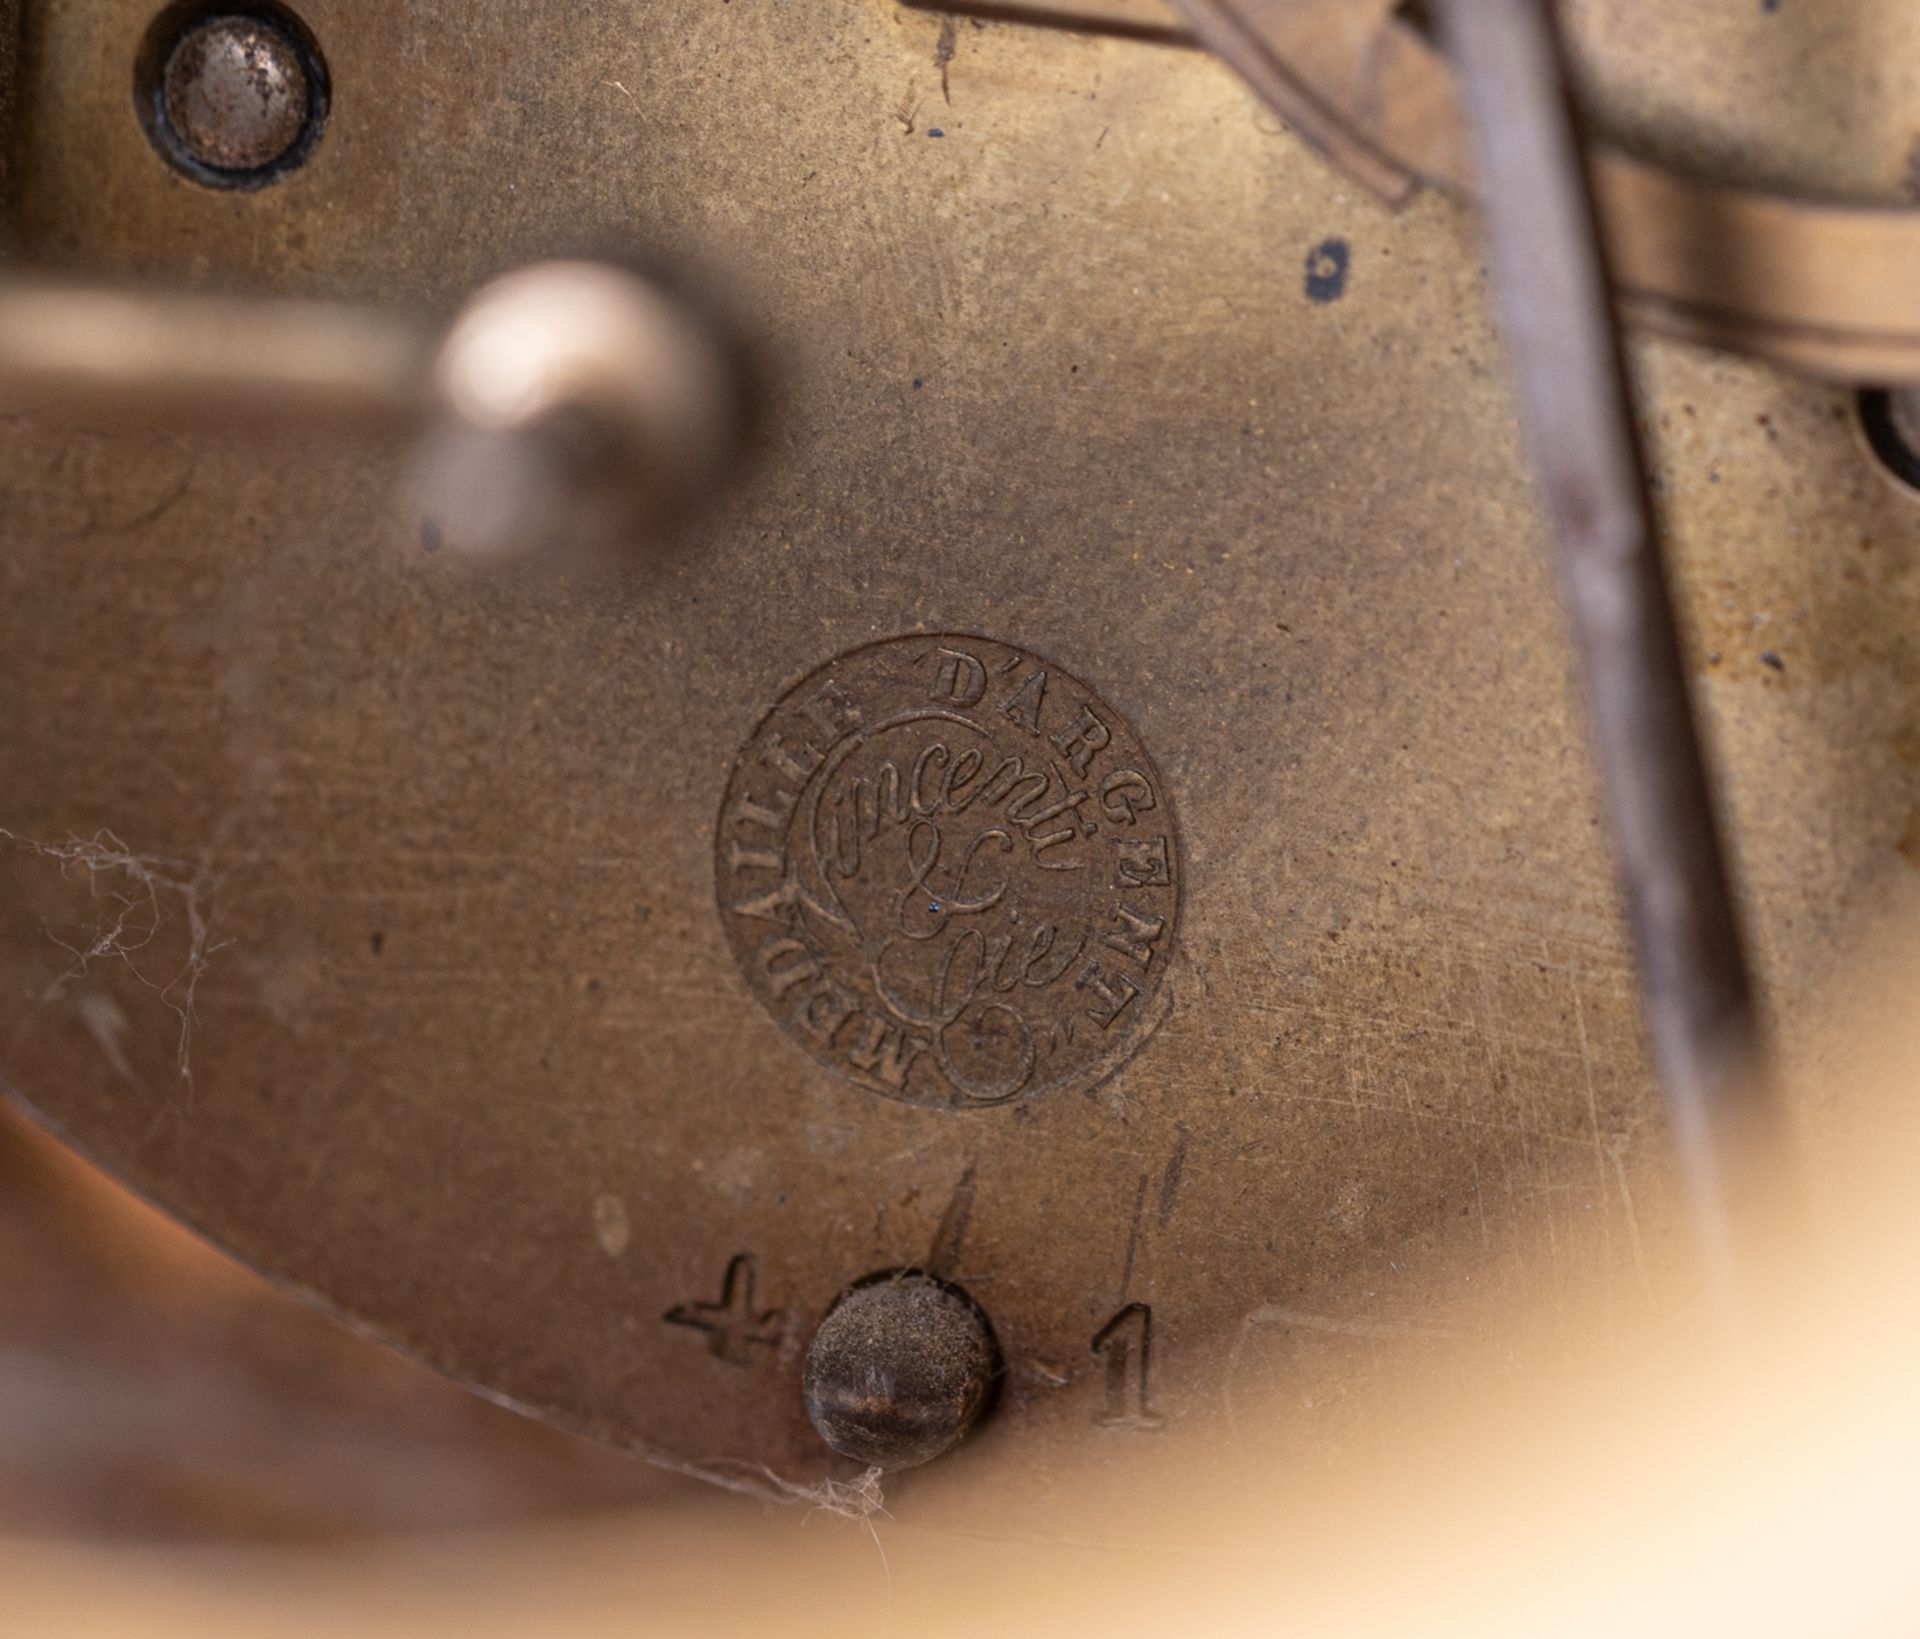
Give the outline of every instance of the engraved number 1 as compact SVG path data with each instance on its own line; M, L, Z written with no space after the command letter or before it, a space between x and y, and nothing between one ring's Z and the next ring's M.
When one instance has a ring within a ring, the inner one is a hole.
M1091 1340L1091 1353L1105 1361L1105 1406L1095 1421L1101 1426L1148 1430L1160 1427L1164 1419L1150 1408L1149 1379L1152 1325L1150 1306L1133 1302L1120 1309Z

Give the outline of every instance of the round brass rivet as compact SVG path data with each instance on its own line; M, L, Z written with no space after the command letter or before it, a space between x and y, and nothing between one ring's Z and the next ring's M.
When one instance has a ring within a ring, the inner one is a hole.
M844 1293L822 1322L808 1348L803 1383L806 1408L816 1430L833 1450L874 1467L897 1469L924 1463L948 1450L970 1431L987 1407L1000 1370L1000 1350L980 1308L956 1288L917 1271L876 1276Z

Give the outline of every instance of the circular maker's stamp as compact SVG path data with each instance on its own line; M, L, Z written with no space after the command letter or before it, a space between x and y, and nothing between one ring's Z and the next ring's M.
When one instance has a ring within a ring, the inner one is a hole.
M1086 1090L1120 1067L1157 1022L1180 902L1178 838L1163 781L1129 723L1074 676L1028 652L997 641L948 635L884 639L833 659L789 691L766 716L737 760L718 821L715 879L724 929L750 987L781 1026L816 1059L870 1091L926 1107L1000 1106L1066 1088Z

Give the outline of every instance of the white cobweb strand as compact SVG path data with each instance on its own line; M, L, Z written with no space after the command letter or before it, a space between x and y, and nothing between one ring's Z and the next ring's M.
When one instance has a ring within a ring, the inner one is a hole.
M45 842L0 828L0 838L59 864L63 876L71 879L82 872L99 912L77 939L53 923L45 928L49 939L73 958L69 966L48 984L38 999L47 1004L58 1002L99 963L119 961L158 997L177 1018L176 1071L190 1098L193 1088L191 1053L196 1021L195 994L212 955L228 943L211 939L209 901L223 879L206 859L197 863L159 855L135 853L112 830L101 828L90 839L71 834L62 842ZM185 916L186 950L182 963L171 976L160 981L143 970L136 958L159 936L170 903L176 902Z
M870 1520L874 1514L885 1514L881 1467L871 1466L852 1481L840 1481L829 1478L811 1486L801 1486L769 1475L780 1489L795 1499L810 1503L815 1509L851 1519Z

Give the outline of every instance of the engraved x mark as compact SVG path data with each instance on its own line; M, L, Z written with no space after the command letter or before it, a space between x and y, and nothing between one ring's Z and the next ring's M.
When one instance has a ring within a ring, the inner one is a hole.
M662 1317L666 1323L698 1329L708 1334L708 1348L714 1356L731 1364L743 1366L751 1363L750 1345L777 1347L781 1340L785 1318L780 1310L754 1310L755 1259L750 1254L738 1254L729 1261L717 1301L675 1305Z

